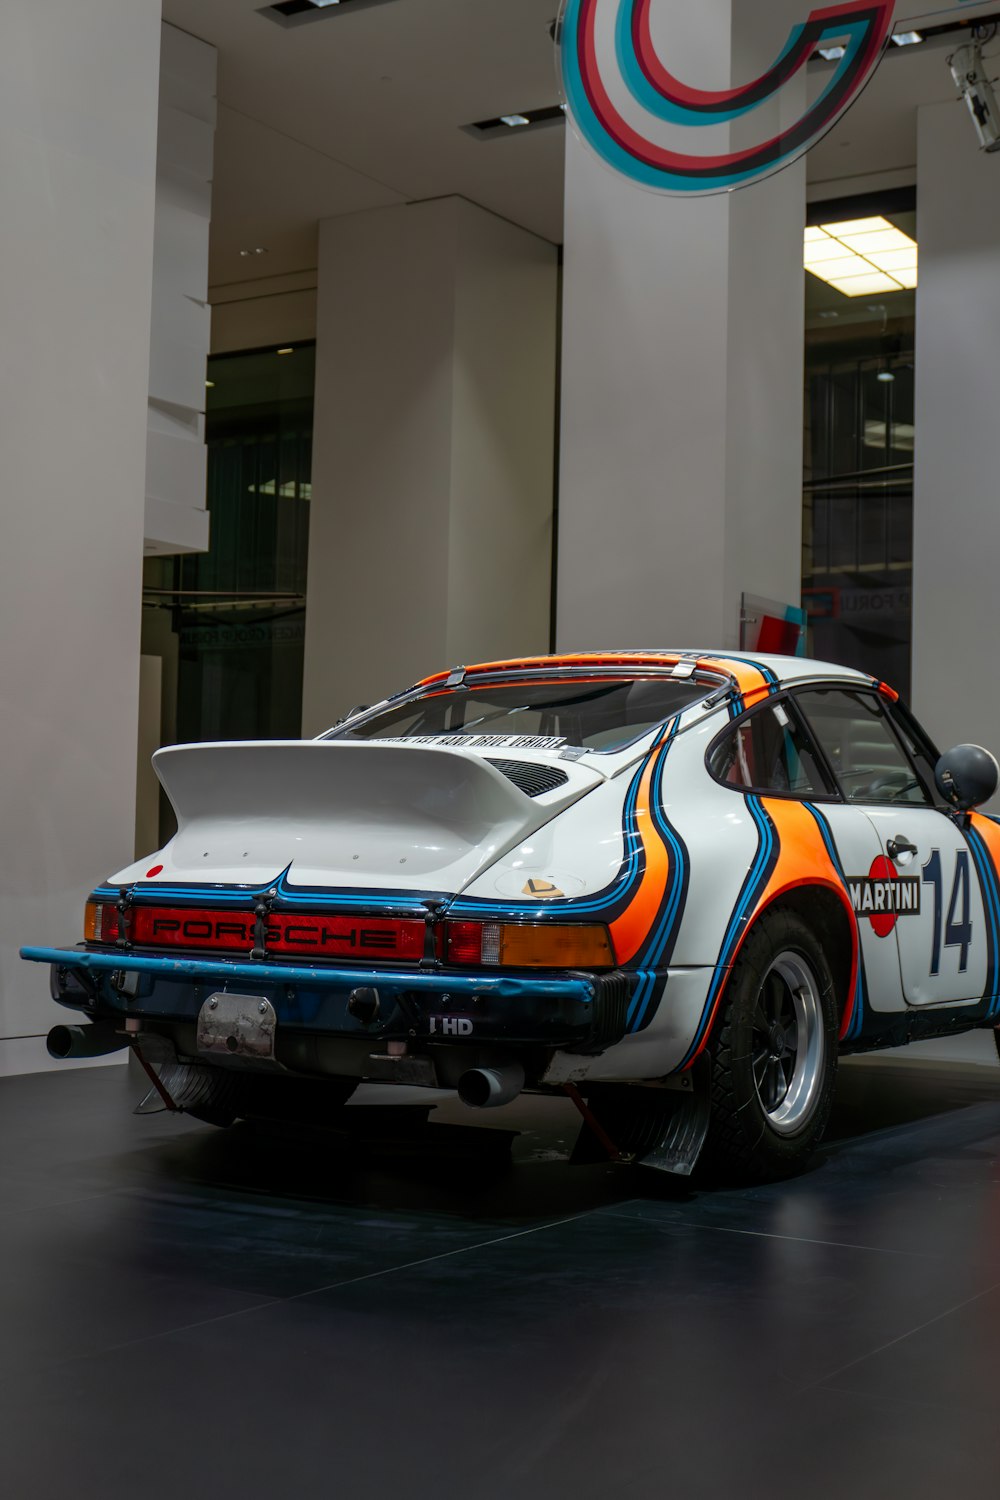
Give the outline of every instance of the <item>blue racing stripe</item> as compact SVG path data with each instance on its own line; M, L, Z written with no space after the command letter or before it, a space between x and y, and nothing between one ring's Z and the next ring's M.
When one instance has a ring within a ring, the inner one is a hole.
M776 830L757 796L747 793L744 799L758 830L758 847L727 928L715 967L713 978L694 1039L679 1066L679 1071L688 1065L699 1049L746 924L757 904L771 874L778 850Z
M1000 889L995 868L987 847L982 837L970 822L964 833L973 856L983 896L986 915L987 951L987 974L984 998L988 1001L987 1019L995 1018L1000 1008L1000 995L998 991L998 959L1000 955Z
M864 957L859 933L856 933L857 951L857 968L850 1023L843 1037L844 1041L855 1040L862 1033L867 997L867 979L864 967ZM816 822L839 879L850 896L846 875L836 847L828 821L824 814L813 804L807 802L803 804L812 815Z
M689 879L689 858L684 842L672 827L664 812L662 786L667 750L658 764L651 791L650 805L653 821L669 852L669 873L667 889L659 918L646 945L637 957L641 978L631 1001L627 1018L629 1030L635 1032L647 1025L655 1013L658 1005L650 1005L658 990L661 997L667 978L662 971L673 950L685 906ZM676 719L669 738L673 740L680 722Z

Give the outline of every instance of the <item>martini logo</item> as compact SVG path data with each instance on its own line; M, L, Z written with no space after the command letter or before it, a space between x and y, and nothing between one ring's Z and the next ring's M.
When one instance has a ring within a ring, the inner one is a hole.
M861 0L814 9L803 23L794 27L775 61L759 76L734 88L710 89L692 87L670 71L666 58L673 0L564 0L559 37L559 58L566 111L579 134L604 161L643 187L680 195L730 191L761 179L797 159L830 129L854 101L880 62L892 28L896 0ZM789 125L775 131L768 106L799 76L820 46L834 53L842 50L817 98ZM718 127L739 120L742 143L739 149L718 150ZM761 120L760 130L754 130L754 116ZM717 138L705 148L706 134Z
M854 911L859 916L868 918L876 936L883 938L892 934L899 916L919 914L921 882L918 876L900 876L891 861L883 856L874 859L868 877L848 877L848 888Z

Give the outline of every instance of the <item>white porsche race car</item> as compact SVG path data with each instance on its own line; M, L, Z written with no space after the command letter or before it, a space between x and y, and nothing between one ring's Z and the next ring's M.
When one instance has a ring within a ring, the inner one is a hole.
M585 1141L616 1156L687 1174L703 1150L732 1173L761 1180L794 1172L808 1160L827 1123L839 1055L1000 1023L1000 823L971 811L995 792L998 766L987 751L963 745L941 759L890 688L851 670L803 659L651 650L536 658L456 668L348 718L314 741L174 745L155 754L155 767L177 814L178 832L162 851L124 869L90 895L82 946L22 949L24 958L51 964L53 997L89 1016L89 1025L54 1027L48 1042L54 1056L89 1056L131 1044L164 1100L220 1125L245 1115L287 1113L330 1119L360 1080L452 1089L477 1108L510 1102L521 1090L568 1092L584 1116Z

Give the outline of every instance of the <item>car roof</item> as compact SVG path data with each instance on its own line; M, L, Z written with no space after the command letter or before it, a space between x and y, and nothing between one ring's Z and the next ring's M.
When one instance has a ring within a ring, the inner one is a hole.
M645 649L608 650L515 658L458 667L423 679L419 686L443 683L450 679L457 683L469 674L518 674L534 670L620 666L624 669L674 666L683 661L705 670L726 673L739 680L745 677L747 669L784 684L806 680L845 679L870 686L874 681L872 677L854 669L805 657L750 653L736 653L725 650L681 648L649 648Z

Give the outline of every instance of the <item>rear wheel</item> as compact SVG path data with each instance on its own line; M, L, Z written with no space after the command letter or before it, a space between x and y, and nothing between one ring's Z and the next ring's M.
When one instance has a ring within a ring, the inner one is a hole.
M834 1092L837 1061L837 1004L831 972L820 944L798 914L779 910L762 916L746 940L731 973L713 1057L712 1104L706 1158L724 1172L744 1180L767 1181L795 1174L806 1165L826 1127Z

